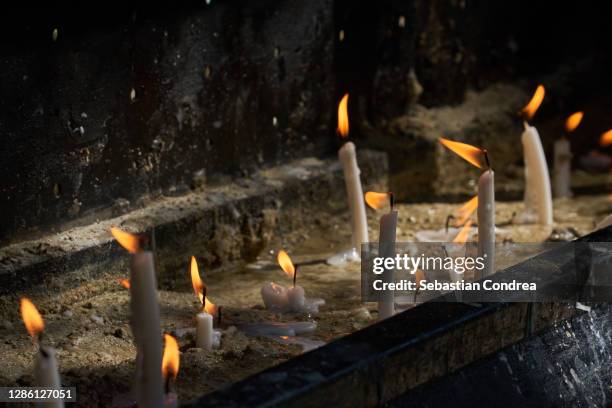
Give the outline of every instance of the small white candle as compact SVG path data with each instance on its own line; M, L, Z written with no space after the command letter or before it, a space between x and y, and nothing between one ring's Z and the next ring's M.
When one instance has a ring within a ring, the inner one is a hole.
M265 307L269 310L273 310L282 311L288 309L288 300L287 289L285 286L277 284L273 282L268 282L263 285L261 289L261 294Z
M357 164L356 151L355 144L349 141L345 143L339 150L338 155L342 166L346 187L351 218L352 234L352 244L359 254L361 250L361 244L368 241L368 228L363 197L363 191L360 176L360 170ZM347 112L348 98L348 93L342 99L338 108L338 132L344 138L348 137L349 131L348 110Z
M39 349L35 357L34 369L35 385L41 387L59 389L61 384L55 349L47 345L41 344L40 337L44 329L44 320L32 302L26 298L20 299L20 309L21 315L27 330L30 335L39 345ZM42 406L52 408L63 408L64 404L63 400L57 399L39 404Z
M214 319L212 315L205 312L201 312L196 315L196 347L211 351L213 348L213 340L214 336L213 325L213 321Z
M478 256L484 258L484 268L482 272L482 276L489 276L493 274L495 270L495 202L494 179L494 173L492 169L488 169L480 176L478 186L478 205L477 209L478 227Z
M393 209L393 197L392 193L385 194L383 193L367 192L365 196L365 200L369 206L375 209L379 209L383 207L385 202L388 200L390 204L390 212L382 215L380 219L379 234L379 247L378 256L386 258L394 258L396 251L395 245L396 243L396 236L398 212ZM385 319L395 314L395 295L393 290L387 290L379 294L378 309L379 320ZM393 283L395 280L395 271L392 269L385 269L382 275L382 281L386 283Z
M264 284L261 289L261 295L267 309L280 312L316 312L318 309L318 304L306 301L304 288L296 284L298 267L294 265L289 256L283 249L278 252L277 260L282 269L288 277L293 279L293 287L287 287L271 282Z

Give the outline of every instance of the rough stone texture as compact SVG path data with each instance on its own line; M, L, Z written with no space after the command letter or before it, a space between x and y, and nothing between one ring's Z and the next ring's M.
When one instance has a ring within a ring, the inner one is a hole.
M126 267L125 251L116 244L110 234L110 226L119 226L133 232L154 234L156 245L156 265L162 284L172 285L175 272L184 270L185 259L196 253L202 255L204 268L228 267L234 263L244 263L255 259L273 234L287 233L299 227L311 211L331 211L346 207L346 194L340 165L336 158L324 160L308 158L263 170L237 183L230 183L223 186L203 188L183 196L162 198L141 209L116 217L35 240L15 244L0 249L0 293L7 293L39 284L52 276L87 267L89 276L114 268ZM387 159L383 153L359 150L358 158L365 188L386 185Z
M80 225L126 212L162 195L185 193L195 184L219 183L224 175L245 176L263 165L279 164L291 158L333 153L334 135L329 126L334 110L332 0L300 1L268 0L261 2L243 1L182 4L171 9L167 6L125 7L55 5L40 9L7 9L3 15L0 69L0 132L2 136L0 192L0 242L13 241L73 221Z
M543 407L547 406L564 407L606 407L612 400L612 356L609 345L612 341L612 329L610 315L612 308L608 305L557 325L540 335L510 347L492 356L465 368L438 381L418 387L391 403L388 407L447 407L451 400L453 407L500 406Z

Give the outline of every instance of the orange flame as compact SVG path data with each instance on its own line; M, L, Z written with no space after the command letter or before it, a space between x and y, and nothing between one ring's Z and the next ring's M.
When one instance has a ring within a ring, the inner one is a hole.
M204 295L203 291L207 288L203 282L200 277L198 265L195 256L191 256L191 269L190 267L191 274L192 286L194 290L195 296L199 299L200 303L204 303Z
M42 317L33 303L27 298L21 298L20 303L20 311L23 321L30 336L35 337L36 335L44 330L44 322Z
M599 142L602 147L606 147L612 145L612 129L605 132L601 135L600 140Z
M455 223L455 226L460 226L465 224L477 208L478 206L478 196L476 195L471 199L466 202L455 212L457 220Z
M338 106L338 133L344 138L348 136L349 132L349 122L347 106L348 106L348 99L349 95L348 93L343 96Z
M584 114L582 111L578 111L569 116L566 120L565 125L565 129L567 133L572 132L578 127L581 122L583 118Z
M373 209L378 210L382 208L389 200L389 194L385 193L371 192L370 191L365 193L365 202Z
M118 280L119 284L123 286L124 288L129 289L130 289L131 285L130 280L128 279L123 278L119 278Z
M479 168L483 168L481 161L481 157L483 156L484 152L483 150L474 146L464 143L449 140L444 138L439 138L440 143L471 164Z
M462 243L460 244L467 242L472 225L472 221L470 220L465 223L465 224L453 240L453 243Z
M295 268L289 256L284 250L280 250L277 257L277 260L280 266L285 273L292 279L295 274Z
M162 363L162 371L163 377L167 379L170 378L174 380L177 376L179 371L180 361L180 356L178 344L175 338L168 334L164 334L165 345L163 354Z
M204 307L204 311L209 314L214 316L217 315L218 309L218 307L207 298L209 297L205 297Z
M544 98L545 94L545 89L543 85L538 85L531 99L527 105L521 110L523 114L527 120L532 119L535 114L540 106Z
M118 243L125 249L132 254L136 253L140 251L140 244L139 239L137 235L131 234L120 229L115 227L111 227L111 233Z

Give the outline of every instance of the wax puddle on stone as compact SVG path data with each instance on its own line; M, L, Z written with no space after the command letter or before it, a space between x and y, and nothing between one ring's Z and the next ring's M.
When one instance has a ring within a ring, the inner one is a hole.
M273 322L247 323L239 325L236 327L246 334L252 336L296 336L296 335L312 333L316 330L317 326L316 322L312 322Z
M326 263L329 265L339 267L344 266L348 263L353 262L360 262L361 260L359 253L356 248L351 248L346 250L345 250L331 256L331 257L327 258Z
M326 344L325 342L317 340L310 339L305 337L282 335L284 336L263 336L274 340L282 344L295 345L301 346L304 353L318 348Z
M174 330L174 333L178 339L183 339L188 336L195 338L196 334L196 327L187 327L185 328L179 328ZM220 329L213 329L213 348L219 348L221 343L221 339L222 333Z

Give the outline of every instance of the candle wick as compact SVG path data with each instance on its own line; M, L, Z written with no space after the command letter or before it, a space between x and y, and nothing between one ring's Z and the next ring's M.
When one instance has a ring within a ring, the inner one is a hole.
M296 265L294 269L293 280L293 286L295 289L297 276L298 270L298 265Z
M447 234L449 231L450 221L456 218L451 214L450 213L447 217L445 224L445 233Z
M390 211L393 211L394 207L395 200L393 192L388 192L389 199L390 205Z
M165 390L165 394L169 394L170 393L171 383L171 376L169 372L166 377L165 382L164 388Z
M483 149L483 152L486 164L488 169L491 170L491 167L488 155L488 153L487 149Z
M222 306L219 306L218 309L218 317L217 315L218 321L218 325L220 325L222 320Z
M529 125L527 121L528 120L525 120L523 122L524 128L526 131L529 127Z

